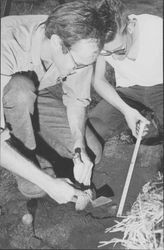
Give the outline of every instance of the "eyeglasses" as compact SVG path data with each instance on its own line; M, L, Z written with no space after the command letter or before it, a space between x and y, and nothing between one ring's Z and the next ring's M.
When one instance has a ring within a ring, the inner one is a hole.
M118 49L113 51L103 50L100 52L100 55L105 56L109 56L113 54L120 55L125 55L126 53L126 49L124 48L122 49Z
M67 50L74 64L73 70L76 70L84 68L94 64L94 62L89 64L79 64L77 63L69 49L67 47Z

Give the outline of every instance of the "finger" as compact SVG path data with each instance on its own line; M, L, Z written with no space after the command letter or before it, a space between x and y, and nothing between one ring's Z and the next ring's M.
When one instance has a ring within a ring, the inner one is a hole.
M72 199L76 200L78 196L85 194L84 193L84 192L78 189L74 189L74 198Z
M82 179L83 175L82 177L84 169L84 165L80 162L80 164L76 164L74 167L74 178L80 183L82 183Z
M144 130L143 131L142 137L144 135L144 132L148 131L148 128L146 123L142 121L141 120L136 123L136 133L138 137L138 134L140 130L140 127L141 127L141 123L143 123L144 124ZM146 119L142 119L147 121ZM149 121L148 122L149 122Z
M137 132L137 137L136 137L137 139L140 133L142 138L144 135L145 123L140 120L138 124L139 124L139 130L137 125L137 130L136 128ZM142 133L142 134L141 135L141 133Z
M75 196L73 196L71 201L75 203L76 203L77 199L77 197Z
M81 162L79 155L80 154L76 154L73 158L74 165L75 164L79 164L79 162Z
M137 136L139 132L139 128L140 128L138 124L136 127L136 132Z
M133 135L135 137L137 137L137 127L135 126L132 127L131 125L132 136Z
M89 180L88 182L89 178L89 174L87 173L86 172L84 176L83 174L82 183L86 186L90 185L89 184Z
M84 183L82 184L86 185L86 181L85 181L87 177L87 173L83 168L83 171L80 178L80 183Z
M83 195L84 192L80 190L74 188L74 196L73 196L71 201L76 203L79 196Z
M147 134L147 132L143 132L142 137L146 136Z
M89 173L86 177L84 181L84 185L86 186L90 186L91 184L91 173Z
M83 166L83 164L80 159L77 153L77 157L76 155L73 159L74 165L74 176L78 181L81 177L81 173Z
M77 182L82 183L81 176L82 175L78 172L80 171L76 172L74 172L74 177Z
M77 181L81 184L83 183L83 178L82 174L81 174L78 179Z
M150 121L144 117L142 115L140 120L142 120L140 121L145 123L145 125L149 125L150 123Z
M145 128L143 132L143 136L146 136L144 135L148 134L149 129L146 127Z
M136 139L137 137L137 132L135 128L132 132L133 135Z
M88 162L88 159L85 163L84 161L85 165L83 171L82 182L83 180L84 185L89 185L90 183L91 174L92 170L93 164L90 160Z
M91 182L92 166L93 166L93 165L89 167L86 173L84 181L84 185L89 186L90 186Z
M144 129L143 133L148 133L149 129Z

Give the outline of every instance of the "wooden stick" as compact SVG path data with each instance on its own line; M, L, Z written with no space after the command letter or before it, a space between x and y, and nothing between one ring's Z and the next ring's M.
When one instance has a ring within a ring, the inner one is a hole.
M144 131L145 123L141 122L143 123L140 123L140 128L139 132L135 146L132 157L128 172L126 180L122 194L122 195L119 206L117 213L117 217L121 217L122 215L123 210L127 194L128 190L132 175L136 159L139 148L141 142L143 131Z

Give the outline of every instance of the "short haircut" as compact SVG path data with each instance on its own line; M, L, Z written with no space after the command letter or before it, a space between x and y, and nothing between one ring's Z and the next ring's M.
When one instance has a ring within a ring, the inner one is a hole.
M103 1L99 2L97 8L102 19L104 24L105 39L105 43L112 41L119 30L122 33L126 32L126 28L128 21L128 13L126 8L124 4L119 0L101 0Z
M96 39L98 47L101 49L103 47L104 39L103 25L102 20L99 16L98 12L95 6L91 6L90 1L75 1L59 5L52 11L48 18L44 23L45 25L45 34L49 39L54 34L58 35L61 39L66 47L69 48L78 41L82 39Z

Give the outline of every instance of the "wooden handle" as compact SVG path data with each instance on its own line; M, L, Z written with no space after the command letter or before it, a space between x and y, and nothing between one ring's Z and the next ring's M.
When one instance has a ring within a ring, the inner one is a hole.
M141 142L143 131L144 131L145 123L141 122L143 123L140 123L140 128L139 132L135 146L132 157L128 172L126 180L123 191L119 206L117 213L117 217L121 217L122 215L123 210L127 194L128 190L132 175L136 159L139 148Z

